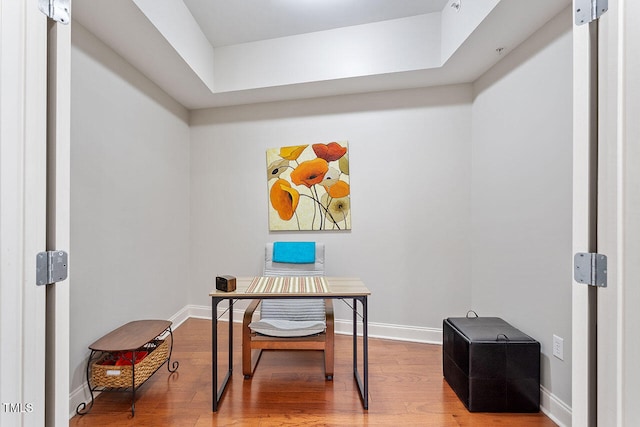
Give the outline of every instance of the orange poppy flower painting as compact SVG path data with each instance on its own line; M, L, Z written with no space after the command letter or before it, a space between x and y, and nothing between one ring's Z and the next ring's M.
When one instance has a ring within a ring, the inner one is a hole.
M307 145L279 147L267 150L267 172L269 203L269 230L351 230L350 199L350 183L348 153L348 142L342 141Z

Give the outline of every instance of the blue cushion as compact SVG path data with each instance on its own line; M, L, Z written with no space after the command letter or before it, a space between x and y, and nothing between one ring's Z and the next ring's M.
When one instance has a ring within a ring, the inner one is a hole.
M315 263L315 242L274 242L273 247L273 262L288 263L300 264Z

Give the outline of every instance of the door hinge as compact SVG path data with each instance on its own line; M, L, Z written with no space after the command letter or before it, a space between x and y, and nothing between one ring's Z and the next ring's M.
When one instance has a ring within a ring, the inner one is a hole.
M38 286L51 284L65 280L68 274L68 254L63 251L48 251L38 253L36 259L36 283Z
M607 256L602 254L592 253L576 253L574 257L574 278L576 282L592 286L603 287L607 287Z
M574 7L575 5L575 24L580 25L587 24L597 19L608 10L608 0L575 0Z
M70 0L38 0L39 10L47 16L57 22L64 24L68 24L71 19Z

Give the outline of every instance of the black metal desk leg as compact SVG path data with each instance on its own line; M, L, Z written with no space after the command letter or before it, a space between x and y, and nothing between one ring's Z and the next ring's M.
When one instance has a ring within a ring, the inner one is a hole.
M368 409L368 329L367 306L367 296L354 298L353 303L353 365L354 375L361 397L364 409ZM362 379L358 371L357 342L357 303L358 299L361 302L363 311L362 315L363 325L363 366Z
M357 356L358 352L357 318L357 300L355 297L353 300L353 369L354 375L358 380L358 375L357 368L358 358Z
M367 296L364 296L361 301L363 308L363 360L364 390L363 403L364 409L368 409L368 315Z
M227 373L220 387L217 387L218 379L218 351L217 328L218 324L217 319L217 306L224 298L212 297L212 402L212 411L217 412L221 398L226 389L227 385L232 373L233 359L233 355L232 351L233 345L233 321L232 300L228 298L229 304L229 363Z
M228 371L230 376L233 369L233 315L232 302L229 298L229 309L228 311L229 315L228 334L229 338L228 343Z
M217 413L218 401L217 395L218 361L218 355L217 348L218 350L217 339L217 306L221 299L212 296L212 411Z

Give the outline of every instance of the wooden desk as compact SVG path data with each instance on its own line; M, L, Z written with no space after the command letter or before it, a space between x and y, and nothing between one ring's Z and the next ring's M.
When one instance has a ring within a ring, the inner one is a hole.
M212 300L212 394L213 398L212 408L213 412L217 412L222 397L232 374L233 360L233 300L245 299L294 298L353 299L353 368L354 378L357 384L364 409L368 409L368 327L367 300L370 292L359 278L326 277L328 288L327 292L317 293L308 292L300 293L247 292L253 277L243 277L236 280L236 290L232 292L225 292L216 290L210 293ZM229 328L228 369L220 388L217 388L218 380L218 360L217 327L218 317L217 312L218 304L224 299L228 300ZM357 333L358 317L362 318L362 353L363 371L361 376L358 370L358 337ZM361 302L362 314L358 313L357 301Z

